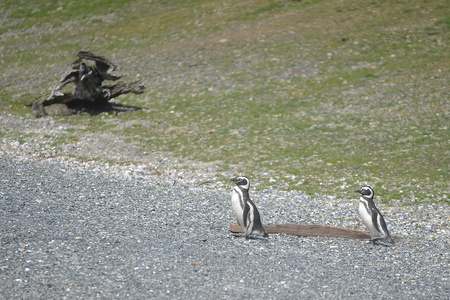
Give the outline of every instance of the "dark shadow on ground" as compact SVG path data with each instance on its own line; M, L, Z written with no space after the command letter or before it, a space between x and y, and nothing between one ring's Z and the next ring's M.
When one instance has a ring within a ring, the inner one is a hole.
M124 113L137 111L141 111L142 107L135 106L122 104L113 102L108 102L101 105L94 105L96 104L88 105L84 104L80 105L71 105L67 106L73 111L73 114L82 114L86 113L93 116L98 115L103 113L114 114L116 115L120 113Z

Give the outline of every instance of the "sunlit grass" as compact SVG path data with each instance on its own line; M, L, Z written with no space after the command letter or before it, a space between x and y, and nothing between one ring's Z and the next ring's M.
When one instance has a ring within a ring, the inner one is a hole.
M95 131L111 131L139 144L143 152L163 151L192 160L215 162L225 169L250 176L263 188L298 189L306 192L353 197L352 191L364 184L372 184L383 203L401 199L410 202L432 201L448 194L449 171L448 48L448 4L444 1L400 1L389 3L382 1L261 1L121 1L65 2L59 10L57 3L49 6L40 0L15 12L16 2L9 1L3 10L12 11L1 33L18 29L18 34L11 34L0 57L5 72L12 70L16 81L2 83L1 109L24 116L31 111L21 105L24 101L47 91L60 77L61 68L67 68L79 50L91 50L116 60L123 71L131 77L140 74L149 90L143 95L126 95L116 100L146 109L117 115L77 116L55 118L59 122L83 126L81 132L70 132L74 135ZM24 87L19 81L32 75L34 85ZM69 137L57 139L58 143L69 143L79 137ZM116 125L127 122L134 122L123 130ZM94 9L100 5L106 9L103 13Z

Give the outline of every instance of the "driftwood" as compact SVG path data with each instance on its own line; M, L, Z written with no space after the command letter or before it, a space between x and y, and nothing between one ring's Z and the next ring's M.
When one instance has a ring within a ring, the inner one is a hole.
M335 237L351 239L366 240L370 240L371 237L369 231L359 231L346 228L315 224L307 225L303 225L291 223L286 224L264 225L263 226L267 233L272 234L278 233L282 233L299 236L318 237ZM243 232L242 228L239 224L235 223L230 223L229 226L231 232L236 233L241 233ZM394 241L397 242L402 241L403 237L393 236Z
M144 92L145 88L140 81L127 82L119 81L115 84L103 85L103 81L108 80L115 81L123 77L117 74L111 73L117 69L117 65L102 56L97 55L87 51L81 51L77 54L78 58L71 64L72 71L65 75L54 88L49 96L44 96L36 98L32 104L32 110L36 117L42 117L48 115L64 115L76 113L88 108L99 108L107 106L109 100L123 94L131 93L140 94Z

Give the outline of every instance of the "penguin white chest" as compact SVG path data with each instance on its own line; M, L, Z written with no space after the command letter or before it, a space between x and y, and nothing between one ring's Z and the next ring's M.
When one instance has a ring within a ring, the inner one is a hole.
M366 207L366 204L360 201L359 204L359 214L363 222L371 233L376 231L374 226L373 225L372 216L370 211L368 211L368 207Z
M240 191L235 188L232 192L231 198L232 208L236 216L238 222L240 226L244 228L243 206L243 196Z

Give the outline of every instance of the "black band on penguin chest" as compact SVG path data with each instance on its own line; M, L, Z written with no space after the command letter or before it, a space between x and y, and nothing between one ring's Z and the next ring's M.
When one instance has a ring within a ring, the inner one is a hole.
M249 199L249 193L247 189L244 189L240 188L241 193L240 194L240 204L242 208L243 210L246 203Z

